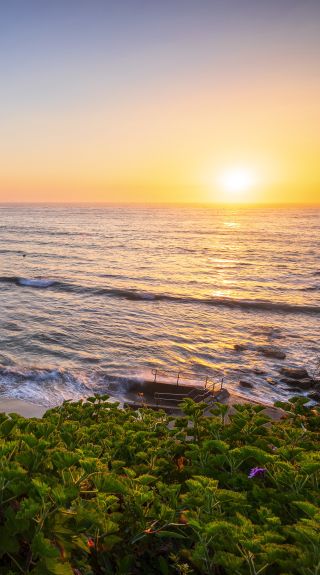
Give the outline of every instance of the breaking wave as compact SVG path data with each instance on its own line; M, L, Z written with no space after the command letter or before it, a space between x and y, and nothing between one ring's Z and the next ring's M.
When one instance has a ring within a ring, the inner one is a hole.
M257 299L242 299L219 296L205 297L196 297L174 294L149 292L133 289L109 287L87 286L81 285L44 278L24 278L4 276L0 278L0 283L10 283L21 287L42 288L71 293L85 294L95 296L102 296L137 301L164 301L189 304L201 304L213 306L222 306L230 308L239 308L251 310L263 310L287 313L307 313L320 314L320 306L310 305L302 305L298 304Z
M18 284L22 286L32 287L41 288L46 288L51 286L55 284L55 281L53 280L42 278L36 278L32 279L24 278L19 278L17 281Z
M110 394L111 399L123 401L127 399L130 384L143 381L135 375L124 377L110 375L98 370L87 370L79 368L69 369L49 368L40 367L8 366L0 364L0 397L8 397L42 405L49 408L58 405L67 400L77 401L95 394Z

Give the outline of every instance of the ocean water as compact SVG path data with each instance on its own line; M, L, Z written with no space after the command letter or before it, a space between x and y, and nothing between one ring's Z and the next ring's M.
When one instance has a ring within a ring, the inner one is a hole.
M56 405L64 399L75 399L111 389L113 395L124 397L127 381L150 379L150 369L155 368L192 372L199 383L206 374L218 381L223 373L226 386L249 396L271 401L293 395L289 387L279 379L280 366L304 366L311 369L320 350L320 208L188 207L114 207L106 205L55 205L2 205L0 225L0 289L1 307L0 330L0 397L15 397L46 405ZM266 358L258 348L263 345L275 345L287 352L284 360ZM253 389L241 389L239 380L253 381ZM244 352L233 349L236 344L244 344Z

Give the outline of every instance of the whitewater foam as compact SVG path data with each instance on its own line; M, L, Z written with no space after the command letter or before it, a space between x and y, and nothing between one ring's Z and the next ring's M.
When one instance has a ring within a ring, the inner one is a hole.
M101 376L97 373L85 372L81 370L77 370L71 371L49 367L48 368L16 367L12 367L0 366L0 396L9 397L33 402L48 407L58 405L64 400L73 400L75 401L88 396L95 392L105 393L107 387L105 380L102 386Z
M51 286L55 284L55 280L48 279L44 278L17 278L17 281L19 285L29 287L42 288L46 288Z
M94 394L110 394L111 401L125 401L130 390L130 385L134 383L144 384L146 377L145 372L128 374L127 376L116 376L96 370L80 369L61 369L54 367L44 367L10 366L0 365L0 398L5 397L23 400L47 407L53 407L69 400L78 401Z

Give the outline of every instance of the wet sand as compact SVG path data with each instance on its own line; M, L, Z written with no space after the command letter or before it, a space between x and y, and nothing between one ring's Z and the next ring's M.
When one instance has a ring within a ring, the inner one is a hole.
M283 417L285 417L285 412L280 408L271 406L270 404L265 404L261 402L254 400L249 399L246 397L234 393L230 393L226 399L220 402L227 404L230 408L228 414L232 414L234 410L233 406L237 404L244 404L248 403L254 405L263 405L264 407L263 413L269 417L274 420L279 420Z
M0 412L13 413L17 413L27 418L33 418L31 417L41 418L48 408L21 400L17 399L0 398Z
M21 400L2 398L0 401L0 412L13 413L17 413L27 418L41 418L49 408ZM233 393L229 393L218 401L229 406L230 408L229 414L232 414L234 405L248 403L258 405L265 405L264 413L274 420L279 420L284 414L283 410L257 401L250 400L246 397ZM142 406L135 404L137 408Z

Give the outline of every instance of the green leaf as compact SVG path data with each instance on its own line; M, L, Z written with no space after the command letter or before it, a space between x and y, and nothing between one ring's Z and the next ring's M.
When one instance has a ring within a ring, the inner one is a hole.
M185 535L172 531L163 530L156 532L155 536L162 538L160 537L166 538L181 539L185 539L186 537Z
M0 436L5 437L7 437L11 432L16 425L16 421L15 421L11 419L6 419L8 420L3 421L0 426Z
M47 569L50 574L55 575L74 575L74 572L69 562L65 562L57 561L53 559L46 559L45 563Z
M52 456L52 461L57 468L59 469L63 469L68 468L74 465L79 462L79 456L76 454L72 452L68 451L55 451Z
M6 526L0 526L0 558L4 556L7 553L15 554L18 552L19 548L19 543L16 536L15 536L10 532Z
M311 517L314 517L319 514L320 516L320 508L307 501L295 501L294 504L295 505L305 513Z
M164 557L160 556L158 559L159 568L161 572L162 575L169 575L169 567L168 563Z
M147 474L143 474L136 478L136 482L141 484L144 485L150 485L148 484L153 483L158 480L157 479L157 478L151 475Z
M36 489L39 494L44 497L45 496L46 496L49 490L50 489L48 485L42 481L38 479L33 479L32 482Z
M31 546L32 551L35 558L55 558L59 557L59 552L57 548L53 546L50 540L44 537L43 533L39 531L34 537Z
M94 483L98 489L105 493L116 494L126 494L128 490L125 484L121 481L114 475L110 474L104 475L100 474L94 477Z

